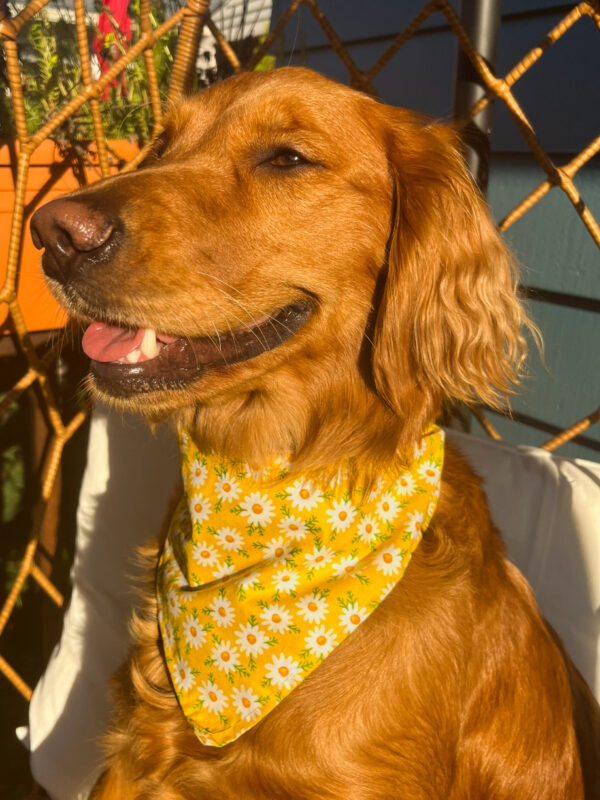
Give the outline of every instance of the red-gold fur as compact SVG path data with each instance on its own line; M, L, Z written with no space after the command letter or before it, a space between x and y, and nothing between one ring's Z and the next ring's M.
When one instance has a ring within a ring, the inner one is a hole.
M57 289L75 312L194 337L227 332L301 296L311 296L316 310L303 328L284 344L244 363L211 369L187 388L115 401L119 407L141 410L153 419L170 414L193 430L200 447L255 462L291 451L298 469L317 470L349 458L367 476L410 447L447 400L496 402L516 380L525 349L522 328L529 324L516 298L515 283L507 254L463 165L451 129L383 105L307 71L291 69L236 77L176 107L166 120L165 147L137 173L108 180L77 196L116 210L129 236L108 263L79 281L72 293ZM93 800L266 800L285 799L404 800L577 800L599 796L594 751L600 741L593 701L539 614L526 581L506 560L479 482L458 454L448 447L438 510L404 577L380 608L259 724L226 748L202 747L180 713L162 658L151 582L142 614L133 623L134 648L117 684L114 725L106 741L107 768ZM283 173L264 161L276 146L298 150L312 163ZM591 755L582 767L578 751L574 710L579 733Z

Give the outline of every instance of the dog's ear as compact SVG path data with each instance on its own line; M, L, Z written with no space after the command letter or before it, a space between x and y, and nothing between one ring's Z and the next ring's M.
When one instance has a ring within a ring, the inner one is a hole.
M416 439L426 424L438 414L443 401L481 402L497 408L517 381L526 350L522 327L530 324L517 298L515 276L509 255L494 227L485 203L464 166L455 133L447 126L427 122L409 112L382 106L383 124L380 132L384 136L394 188L394 206L387 263L374 333L373 366L376 390L402 420L407 443Z

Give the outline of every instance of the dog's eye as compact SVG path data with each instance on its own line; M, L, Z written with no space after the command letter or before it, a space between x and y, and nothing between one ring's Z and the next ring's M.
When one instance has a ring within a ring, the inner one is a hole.
M302 166L310 163L303 155L292 149L288 149L284 150L281 150L269 156L263 163L281 169L290 169Z

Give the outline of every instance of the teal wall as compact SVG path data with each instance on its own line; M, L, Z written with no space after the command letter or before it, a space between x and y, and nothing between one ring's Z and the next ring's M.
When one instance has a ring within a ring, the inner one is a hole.
M554 295L529 301L529 310L542 332L546 348L543 362L532 347L527 381L512 405L521 422L490 415L493 422L509 442L539 445L552 436L554 430L571 424L600 406L600 252L567 197L556 188L506 232L506 238L521 265L522 284ZM515 85L514 94L533 124L539 140L558 166L566 163L600 132L600 35L591 20L583 19L543 55L542 59ZM451 117L457 45L444 17L437 12L391 61L373 82L383 102L414 108L439 118ZM424 0L320 0L320 6L360 69L370 68L424 5ZM488 199L497 222L545 178L503 103L497 102L494 109L491 164ZM496 73L503 76L563 18L570 6L548 0L503 0ZM287 25L281 40L274 48L280 64L303 64L346 83L349 75L310 12L304 8ZM600 224L600 160L598 156L578 173L574 181L588 207ZM594 425L578 441L561 447L559 454L600 461L600 424ZM274 0L273 21L278 19L289 0Z

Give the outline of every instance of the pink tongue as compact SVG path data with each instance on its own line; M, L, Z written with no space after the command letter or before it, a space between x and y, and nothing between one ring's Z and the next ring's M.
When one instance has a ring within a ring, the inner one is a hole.
M140 344L144 335L144 329L131 330L110 326L100 322L94 322L85 331L82 341L83 351L92 359L99 362L112 362L124 358Z

